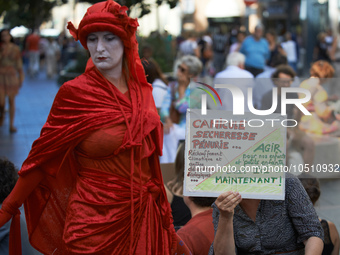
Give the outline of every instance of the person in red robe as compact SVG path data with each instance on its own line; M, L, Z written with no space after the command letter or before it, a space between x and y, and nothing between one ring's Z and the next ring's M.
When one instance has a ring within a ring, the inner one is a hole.
M69 21L68 28L73 37L89 50L91 56L84 74L62 85L56 96L46 123L43 127L40 136L33 144L32 148L19 173L20 177L12 192L3 203L0 213L0 227L12 218L10 237L10 254L20 254L20 225L18 224L19 206L24 203L30 242L36 249L45 254L61 255L76 254L158 254L191 254L186 246L176 234L173 227L170 206L166 198L158 157L161 153L162 143L162 125L152 97L152 86L147 83L138 53L138 46L135 34L138 24L137 20L127 17L126 8L110 0L96 4L90 7L80 23L77 30Z

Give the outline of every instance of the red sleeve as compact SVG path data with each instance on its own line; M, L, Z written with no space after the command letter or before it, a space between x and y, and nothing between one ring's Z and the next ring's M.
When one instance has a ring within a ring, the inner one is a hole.
M10 230L9 245L9 255L21 255L21 244L20 221L20 212L18 208L21 206L28 196L33 190L41 181L43 178L43 173L38 170L36 171L32 171L24 177L20 176L14 188L8 197L4 201L0 210L0 228L13 217Z

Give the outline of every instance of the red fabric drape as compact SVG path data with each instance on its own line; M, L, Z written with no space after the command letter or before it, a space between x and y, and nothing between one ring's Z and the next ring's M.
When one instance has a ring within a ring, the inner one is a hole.
M37 168L43 170L46 176L42 183L34 190L25 203L25 210L30 238L32 245L42 252L49 254L67 254L62 240L68 197L78 175L77 170L78 166L73 153L74 147L88 134L98 129L126 122L119 107L123 108L131 128L126 131L122 144L114 153L125 149L143 145L143 153L142 158L148 157L152 154L159 155L162 142L161 124L153 101L150 84L143 83L140 90L143 95L143 104L138 93L137 83L131 82L129 87L131 102L113 86L109 89L110 84L103 78L95 68L91 68L83 75L63 85L57 95L47 121L42 130L40 138L34 142L32 149L19 174L23 176ZM162 226L169 232L168 239L168 254L176 239L171 224L171 218L169 206L166 199L161 199L159 205L162 215ZM165 197L161 173L157 157L154 157L152 165L160 191L160 197ZM143 142L148 137L155 144L154 150L150 150L151 146L146 146ZM115 93L120 103L115 101L111 92ZM139 117L142 113L144 117L142 125ZM133 192L139 192L138 188Z
M157 241L155 254L169 254L181 251L188 251L184 243L180 242L174 231L170 209L167 201L158 159L162 146L162 126L153 101L151 85L146 82L145 74L138 55L138 46L135 34L138 24L137 20L129 18L125 12L127 9L110 0L90 6L77 30L70 22L68 28L75 39L80 41L85 48L88 33L98 31L109 31L119 36L124 43L124 56L127 66L124 62L123 70L128 82L130 101L103 77L90 61L84 74L62 85L55 99L47 121L42 130L40 138L33 143L32 149L19 174L23 177L37 171L43 171L44 178L28 197L25 202L25 210L30 241L34 247L45 254L84 254L81 248L73 249L66 246L63 239L67 208L69 204L69 198L74 202L73 191L81 186L81 176L90 179L95 183L83 186L84 198L97 194L98 189L105 187L108 194L114 196L120 193L124 196L122 206L107 215L113 215L117 212L117 220L125 211L127 216L125 224L130 225L124 233L119 232L111 233L112 238L120 239L123 245L128 245L128 254L151 254L150 242L144 234L146 229L151 228L159 233ZM129 181L111 176L102 176L102 172L94 175L91 171L79 167L74 152L75 147L88 135L98 130L120 124L125 124L127 128L121 145L114 151L115 155L123 151L130 150L130 168L132 174L134 166L138 165L141 177L142 166L141 161L149 157L149 164L153 171L152 180L142 185L133 181L132 175ZM91 243L85 244L87 252L96 254L96 250L105 250ZM86 228L89 224L83 228L89 231L88 236L96 235L98 228ZM145 245L139 241L135 243L136 235L146 238ZM150 214L152 218L149 226L145 221ZM114 249L111 254L119 254L119 250ZM98 184L103 177L103 187ZM126 229L122 222L119 229ZM140 221L140 217L144 217L144 221ZM67 241L73 240L71 236ZM94 191L88 188L93 187ZM126 231L129 231L127 238Z

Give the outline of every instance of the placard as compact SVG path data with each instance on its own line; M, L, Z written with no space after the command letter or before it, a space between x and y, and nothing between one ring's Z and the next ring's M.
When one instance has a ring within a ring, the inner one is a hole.
M206 115L201 115L201 109L187 109L186 128L187 132L186 139L184 189L184 196L195 196L216 197L227 190L238 191L244 198L284 200L285 182L284 177L286 157L286 131L287 121L284 116L273 114L269 116L258 116L251 113L246 113L241 116L234 116L232 112L216 110L208 110Z

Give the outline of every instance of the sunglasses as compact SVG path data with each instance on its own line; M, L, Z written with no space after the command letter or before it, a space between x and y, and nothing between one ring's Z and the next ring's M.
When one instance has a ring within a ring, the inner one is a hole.
M275 82L282 85L290 85L293 81L293 79L283 80L279 79Z
M179 65L177 68L183 73L184 73L188 70L183 67L184 66Z

